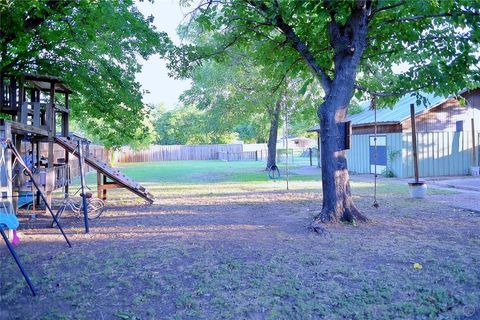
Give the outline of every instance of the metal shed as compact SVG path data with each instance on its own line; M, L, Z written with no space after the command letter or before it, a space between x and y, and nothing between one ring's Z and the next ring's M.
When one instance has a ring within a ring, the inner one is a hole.
M370 103L366 102L361 105L364 111L348 118L352 124L352 139L351 148L348 153L349 167L350 171L358 173L373 173L376 163L377 173L388 172L396 176L404 178L411 177L413 173L412 165L410 116L409 107L411 103L415 104L415 109L417 128L417 138L419 145L419 158L420 176L466 175L470 172L470 167L478 164L479 157L478 152L480 136L479 132L480 122L480 89L460 92L467 102L464 106L454 96L444 97L432 94L420 93L428 101L427 105L417 105L415 96L407 95L402 97L394 106L377 110L377 145L375 149L374 136L375 128L374 111L370 109ZM320 135L319 125L307 130L315 131Z

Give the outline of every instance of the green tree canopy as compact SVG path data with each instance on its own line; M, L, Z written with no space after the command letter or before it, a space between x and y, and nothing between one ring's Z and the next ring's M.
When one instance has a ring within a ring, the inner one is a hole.
M200 110L191 105L177 108L170 111L165 111L160 108L156 114L156 118L154 121L155 130L157 135L156 143L165 145L178 144L204 144L217 143L219 144L230 143L239 136L228 130L222 131L216 124L216 120L204 110Z
M141 70L137 61L139 57L148 58L169 43L165 35L156 31L152 24L153 17L145 18L136 8L133 0L92 1L86 0L41 0L37 1L9 0L0 3L0 73L5 74L18 74L27 72L54 75L62 78L77 93L72 98L72 117L82 129L92 135L101 139L107 147L112 147L140 141L148 141L149 131L143 129L148 112L141 100L142 96L139 85L135 79L135 74Z

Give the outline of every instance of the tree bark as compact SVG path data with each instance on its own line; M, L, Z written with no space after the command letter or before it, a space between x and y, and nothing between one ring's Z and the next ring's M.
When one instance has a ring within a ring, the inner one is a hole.
M370 3L359 1L345 25L341 25L332 18L329 27L330 44L334 51L335 76L328 89L324 102L318 109L318 115L320 120L322 178L323 199L322 210L311 225L316 231L320 223L335 223L341 221L353 223L357 221L367 221L366 217L359 212L352 199L346 155L346 151L342 148L345 132L340 132L337 124L346 120L348 106L353 95L357 69L366 46L366 38L368 27L367 19L370 12Z
M280 97L276 103L274 108L269 108L270 124L269 137L267 145L268 149L268 156L267 161L266 170L269 170L272 166L276 166L276 151L278 132L278 127L280 115L282 98Z
M337 124L345 119L346 113L346 108L337 108L335 105L335 100L329 99L319 109L320 119L321 159L322 169L322 183L323 199L322 210L314 221L313 226L318 226L318 223L335 223L340 221L344 221L352 223L358 221L366 222L367 218L361 214L354 204L351 193L346 155L346 151L340 148L340 142L344 137L344 132L339 132ZM336 88L332 88L334 92Z

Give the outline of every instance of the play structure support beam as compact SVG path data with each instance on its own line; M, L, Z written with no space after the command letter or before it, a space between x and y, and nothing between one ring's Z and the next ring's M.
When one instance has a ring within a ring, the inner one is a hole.
M107 176L106 176L99 171L97 171L97 196L98 198L103 200L107 200L107 192L108 190L122 188L122 186L114 182L111 182L107 181Z

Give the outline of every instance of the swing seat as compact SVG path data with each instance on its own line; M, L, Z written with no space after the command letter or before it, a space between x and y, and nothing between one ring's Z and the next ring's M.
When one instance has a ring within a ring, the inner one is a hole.
M86 198L88 199L92 198L93 194L90 192L86 192L85 195ZM80 194L80 197L83 197L83 194Z
M19 224L19 222L15 214L11 213L0 213L0 228L7 229L15 230L18 228Z

